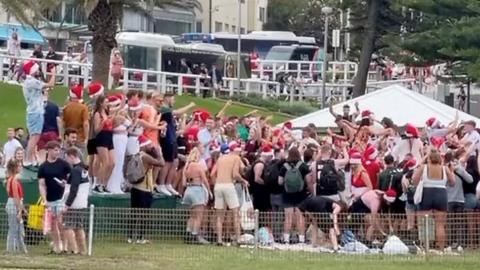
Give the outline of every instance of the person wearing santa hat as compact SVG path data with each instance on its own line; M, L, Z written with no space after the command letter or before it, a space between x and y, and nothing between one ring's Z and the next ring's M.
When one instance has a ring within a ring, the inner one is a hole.
M145 175L144 180L132 185L130 190L131 196L131 207L137 209L147 209L151 208L153 200L153 196L154 180L152 176L153 168L164 166L164 161L162 156L157 154L151 141L145 136L141 135L138 139L139 151L143 164ZM128 233L127 243L146 244L151 242L145 238L146 232L150 225L151 218L144 214L137 214L130 219L132 220L130 229Z
M404 159L407 154L411 154L416 160L423 160L423 143L420 138L420 133L417 128L412 124L407 123L405 127L405 131L403 136L397 141L391 152L391 154L394 158L396 162L400 162Z
M457 111L453 122L446 127L442 125L440 121L437 118L433 117L429 118L426 122L426 132L429 139L433 137L441 137L443 138L450 134L451 134L455 133L458 127L459 121L459 116L458 111Z
M381 165L378 159L379 152L375 146L371 145L366 148L366 149L363 154L362 163L363 166L366 170L369 176L373 190L378 188L378 179L381 169Z
M271 143L265 143L261 148L261 152L260 156L252 165L251 172L247 174L249 174L251 179L247 179L251 186L253 201L254 209L264 212L271 210L270 199L269 187L267 185L267 181L266 168L268 163L272 160L274 156L274 152Z
M225 210L228 209L233 214L228 216L233 216L234 232L237 240L240 239L241 232L239 218L239 211L240 203L234 183L239 181L246 189L249 185L248 181L242 177L241 172L242 161L240 155L242 150L241 145L234 141L229 144L229 153L220 157L211 172L211 178L215 181L214 190L214 207L217 213L216 222L217 244L223 244L223 224L226 223L230 224L231 221L225 221Z
M39 166L36 159L36 147L39 141L43 129L44 119L44 102L43 91L46 89L55 87L56 75L56 69L52 68L52 75L47 84L40 80L39 64L34 61L26 61L23 66L24 72L27 76L23 84L23 93L26 103L26 123L29 134L29 138L26 151L24 166L34 170Z
M88 141L88 137L90 125L89 120L89 113L87 105L82 103L83 95L83 85L73 85L70 89L69 98L69 102L64 106L63 111L62 117L64 130L69 129L76 129L78 136L78 146L82 152L83 156L87 155L86 154L86 149Z
M109 177L110 178L114 165L115 158L113 148L114 150L113 139L113 116L109 115L108 107L118 106L119 102L113 96L108 99L103 96L99 96L96 100L95 107L93 113L93 124L92 128L95 135L95 139L96 155L94 165L97 178L97 182L93 190L100 193L108 192L107 187Z
M407 231L411 234L415 227L415 214L418 208L414 202L414 197L416 186L414 185L412 177L415 169L417 168L418 164L417 160L413 157L403 163L403 170L402 183L403 199L405 202L405 211L407 219Z
M200 127L199 131L197 135L198 142L203 146L204 150L201 158L208 162L211 156L210 147L216 140L217 134L214 134L214 121L209 112L203 110L199 110L196 112L194 112L194 117L199 123Z

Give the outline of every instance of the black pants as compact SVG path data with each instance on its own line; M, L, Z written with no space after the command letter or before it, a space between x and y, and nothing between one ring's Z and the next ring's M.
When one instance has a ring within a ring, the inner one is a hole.
M464 214L464 203L458 202L448 202L448 220L447 224L448 224L447 230L448 242L450 245L455 244L460 244L464 245L466 233L467 233L466 228L466 222Z
M144 191L132 187L131 192L131 207L130 228L128 237L133 239L135 235L138 240L144 239L145 233L149 223L148 216L148 209L151 208L152 203L153 199L152 194L153 193Z

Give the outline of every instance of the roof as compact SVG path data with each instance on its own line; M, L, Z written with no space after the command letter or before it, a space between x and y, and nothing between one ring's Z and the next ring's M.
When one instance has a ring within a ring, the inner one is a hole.
M144 47L148 47L157 48L161 46L168 45L175 45L174 41L170 36L166 35L158 34L154 33L134 32L122 32L117 34L116 39L119 44L124 45L130 45Z
M336 104L332 109L337 113L341 113L343 105L348 104L353 110L355 102L359 103L360 110L369 110L374 113L377 119L385 117L391 118L396 125L401 126L410 123L418 127L425 127L425 121L431 117L435 117L443 124L447 124L453 121L456 113L458 110L460 120L465 121L472 120L480 125L480 119L423 95L408 89L399 85L393 85L385 88L342 103ZM313 122L317 128L335 127L334 118L329 112L327 108L303 116L295 119L291 120L294 128L302 128Z
M41 44L45 43L45 40L41 34L33 28L28 26L24 26L16 24L0 24L0 40L8 40L13 32L17 31L21 43L37 44Z

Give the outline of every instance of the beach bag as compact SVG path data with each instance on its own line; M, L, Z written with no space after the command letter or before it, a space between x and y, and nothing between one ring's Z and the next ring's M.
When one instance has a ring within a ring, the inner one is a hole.
M421 179L415 191L413 201L414 199L414 204L417 205L421 203L422 202L423 194L423 189L424 183L423 179Z
M45 211L45 207L42 202L43 202L41 198L40 197L35 205L31 205L29 209L27 223L27 227L34 230L42 230L43 226L43 219Z
M140 153L137 154L125 157L125 162L123 170L124 170L125 179L131 184L133 185L141 183L145 178L145 169L143 163L142 158Z
M241 227L244 230L254 230L255 228L255 223L254 212L253 203L251 199L251 197L247 189L245 188L244 187L243 192L241 198L240 205L241 205L240 209Z
M44 235L48 235L51 231L52 230L53 214L50 209L47 208L45 211L43 218L43 231Z

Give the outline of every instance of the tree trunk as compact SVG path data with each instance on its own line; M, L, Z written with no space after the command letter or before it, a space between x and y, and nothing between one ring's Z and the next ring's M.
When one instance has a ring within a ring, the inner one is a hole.
M373 53L377 35L377 21L379 16L379 12L380 0L368 0L368 14L367 21L365 29L365 37L363 41L358 71L356 77L354 81L353 96L354 98L365 94L366 90L366 86L368 78L368 74L371 61L372 53Z
M121 7L115 4L109 4L107 0L100 0L98 4L88 17L88 26L90 31L92 31L93 35L92 43L93 55L92 80L101 82L107 88L108 82L111 50L116 46L116 42L115 38L118 27L118 22L121 12L122 12Z

